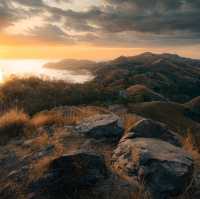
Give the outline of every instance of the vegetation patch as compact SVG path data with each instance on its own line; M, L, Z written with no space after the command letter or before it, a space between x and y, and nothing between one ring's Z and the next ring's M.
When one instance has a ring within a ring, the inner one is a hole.
M19 110L12 109L0 117L0 137L1 135L0 144L2 145L7 143L10 139L23 136L25 135L25 127L27 127L29 120L29 116L25 113L23 111Z

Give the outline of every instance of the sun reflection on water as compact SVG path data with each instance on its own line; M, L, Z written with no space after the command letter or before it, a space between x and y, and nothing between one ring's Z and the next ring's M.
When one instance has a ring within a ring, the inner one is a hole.
M32 60L28 59L30 60L0 60L0 83L4 82L8 79L14 75L19 77L34 76L46 78L50 79L63 80L75 83L83 83L92 79L94 79L92 75L88 73L82 74L80 72L74 73L71 72L66 70L60 70L43 68L43 65L48 62L53 60Z

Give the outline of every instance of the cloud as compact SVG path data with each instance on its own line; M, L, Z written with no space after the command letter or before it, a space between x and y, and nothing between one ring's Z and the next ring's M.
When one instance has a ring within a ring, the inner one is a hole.
M78 42L88 43L96 45L131 46L137 45L137 46L153 44L156 45L183 45L200 43L200 28L199 24L200 18L200 0L102 0L105 4L92 4L89 7L89 1L83 0L82 6L87 1L86 9L75 10L63 7L53 6L64 2L73 5L73 0L54 0L54 4L48 0L3 0L0 4L0 31L18 20L31 16L42 16L44 12L48 14L45 18L46 23L41 27L37 27L30 30L30 34L35 35L38 37L54 41ZM13 4L21 5L16 8Z
M24 6L35 7L41 7L45 5L43 2L43 0L14 0L9 2L14 2L20 4Z
M38 39L38 40L51 42L55 42L65 44L72 44L73 42L73 38L69 35L67 34L63 31L57 26L56 25L46 24L45 26L41 27L36 27L33 29L29 30L31 36L32 36Z
M8 8L7 4L3 1L1 2L0 3L0 30L4 29L5 28L10 25L12 20L11 19L12 14L11 14L9 9Z

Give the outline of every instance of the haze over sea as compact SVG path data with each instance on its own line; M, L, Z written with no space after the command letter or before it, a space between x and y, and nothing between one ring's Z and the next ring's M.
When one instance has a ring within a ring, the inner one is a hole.
M83 73L84 72L79 73L77 70L77 72L65 70L53 69L44 68L43 65L49 62L56 61L58 60L54 60L34 59L19 59L15 60L11 59L13 60L0 60L0 67L2 75L4 79L8 78L11 76L18 76L22 77L27 76L34 76L52 79L55 80L62 80L74 83L83 83L92 79L92 75L87 72Z

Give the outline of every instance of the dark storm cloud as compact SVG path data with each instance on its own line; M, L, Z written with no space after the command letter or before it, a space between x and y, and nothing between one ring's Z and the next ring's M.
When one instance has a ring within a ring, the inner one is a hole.
M77 23L81 22L81 25L84 27L90 23L94 23L99 27L105 32L112 32L135 31L151 33L165 33L177 31L188 31L192 33L200 33L199 19L200 21L200 5L199 1L185 0L144 0L108 0L109 6L102 10L98 9L99 8L89 10L88 12L66 12L64 15L68 22Z
M189 31L192 33L200 33L199 19L200 21L200 5L199 0L139 0L109 0L106 2L110 3L111 9L114 8L114 13L119 13L115 25L119 27L123 27L118 31L123 31L123 29L137 31L152 33L162 33L178 31Z
M79 31L94 31L95 29L100 30L103 32L114 32L112 33L128 31L147 33L156 34L173 34L178 31L189 32L196 37L196 35L200 33L200 28L199 24L200 18L200 4L198 0L130 0L107 0L108 5L103 8L92 8L86 12L76 12L71 10L65 11L57 9L58 10L52 10L52 14L53 14L57 17L59 16L65 18L65 24L68 29L73 29ZM96 25L92 26L91 24Z
M84 33L86 35L76 36L76 40L80 42L86 42L107 45L105 44L116 45L130 45L130 43L145 43L153 42L164 45L168 43L179 44L184 44L199 43L200 33L200 0L101 0L105 2L105 6L91 7L90 9L82 11L76 11L65 7L61 8L49 6L48 1L36 0L2 0L5 5L0 3L0 28L6 27L13 20L13 16L18 14L17 20L28 15L35 15L40 16L45 11L49 13L46 23L51 24L57 22L62 22L66 31L70 31L72 30L78 33ZM36 33L41 34L49 33L51 39L55 39L66 38L60 29L50 26L46 26ZM10 6L13 2L29 7L29 13L21 8L20 12L16 11L12 13L12 7ZM73 3L73 1L67 0L54 0L54 2L69 2ZM2 5L6 9L1 12ZM1 16L3 12L5 16ZM31 33L34 33L34 28ZM5 23L7 18L7 23Z

